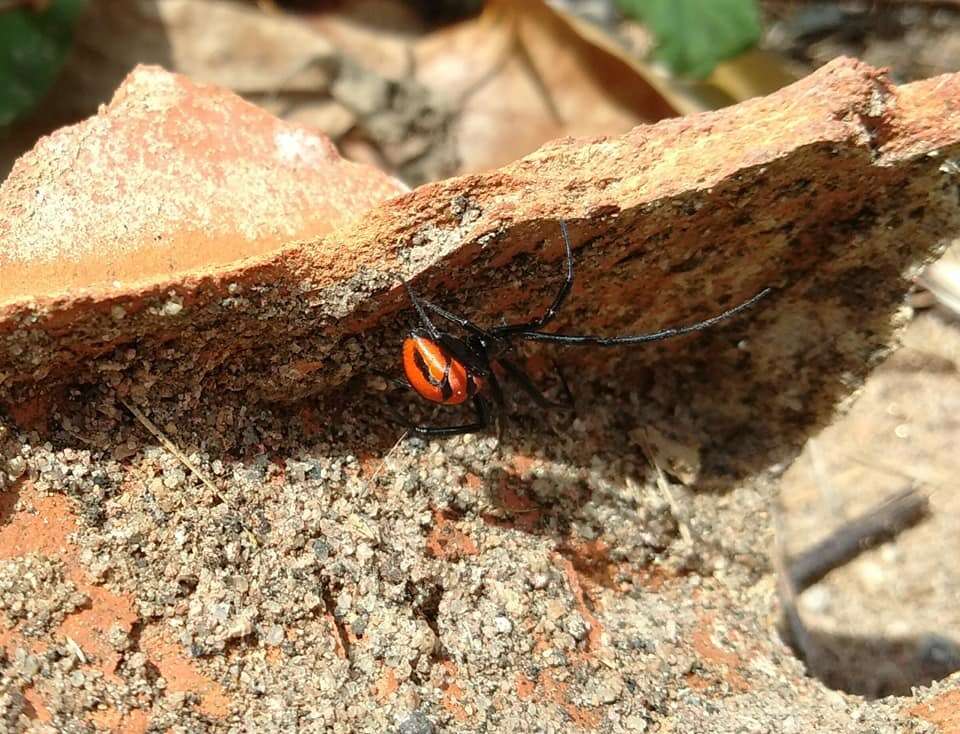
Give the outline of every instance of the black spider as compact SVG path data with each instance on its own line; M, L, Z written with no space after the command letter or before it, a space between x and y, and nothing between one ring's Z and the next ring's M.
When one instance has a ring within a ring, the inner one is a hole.
M549 308L538 318L531 321L485 329L430 302L421 299L403 282L423 327L414 329L403 344L403 366L409 385L422 397L432 402L448 405L460 405L471 399L476 413L474 422L453 426L409 426L414 435L429 437L445 437L481 431L489 425L491 412L486 395L502 410L503 394L493 366L498 367L542 408L566 407L545 398L521 368L507 357L517 340L535 341L578 346L610 347L648 343L706 329L749 308L771 292L772 288L765 288L743 303L708 319L686 326L672 327L645 334L611 337L550 333L541 330L554 319L570 292L574 281L574 257L566 225L561 219L560 226L566 254L567 273L564 282ZM427 311L462 328L467 334L465 339L437 328Z

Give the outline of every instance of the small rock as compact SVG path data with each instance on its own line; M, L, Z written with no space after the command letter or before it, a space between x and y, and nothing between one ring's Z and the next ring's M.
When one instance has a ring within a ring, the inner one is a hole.
M8 461L8 472L12 479L17 479L26 471L26 460L20 456L15 456Z
M357 560L365 564L373 557L374 553L371 547L364 543L360 543L357 548L356 553Z
M578 641L585 639L590 629L590 625L578 614L574 613L567 616L564 622L564 628L572 637Z
M549 582L549 576L545 573L540 572L532 575L528 580L528 582L533 589L542 590L548 586Z
M607 704L611 704L617 701L622 695L624 684L622 678L615 673L611 673L602 680L597 690L598 696L601 702Z
M40 663L37 657L33 655L28 655L23 658L20 668L23 676L29 678L36 676L40 670Z
M272 625L266 632L263 639L266 645L276 646L280 645L284 640L285 635L283 627L279 625Z
M426 715L419 711L415 711L408 716L396 729L396 734L432 734L436 731L433 723Z

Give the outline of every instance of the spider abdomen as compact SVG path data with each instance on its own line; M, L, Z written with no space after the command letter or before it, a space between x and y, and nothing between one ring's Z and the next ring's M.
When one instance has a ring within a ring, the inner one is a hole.
M482 385L481 379L470 373L467 367L441 346L429 338L415 334L407 338L403 344L403 366L408 381L413 389L421 396L430 401L447 405L457 405L462 404L478 392Z

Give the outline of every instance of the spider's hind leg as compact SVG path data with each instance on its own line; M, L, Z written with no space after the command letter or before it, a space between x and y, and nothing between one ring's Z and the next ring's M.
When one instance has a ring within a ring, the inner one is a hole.
M561 381L564 387L566 395L570 401L566 403L548 399L520 367L508 359L501 357L497 359L506 372L539 407L547 409L561 409L568 410L573 408L573 399L566 382L561 373Z

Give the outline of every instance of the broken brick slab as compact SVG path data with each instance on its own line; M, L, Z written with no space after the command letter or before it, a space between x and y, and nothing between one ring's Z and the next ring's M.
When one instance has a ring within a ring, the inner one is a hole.
M342 159L327 137L307 127L284 122L223 88L194 82L156 67L140 66L128 76L110 103L94 117L41 139L32 152L20 159L1 189L0 303L56 297L69 301L127 296L142 284L167 283L218 268L232 268L239 260L271 253L290 241L320 237L376 203L407 190L402 184L377 170Z
M424 294L479 319L520 318L543 310L558 282L558 217L568 220L577 250L577 287L556 328L622 333L695 320L772 286L778 291L760 309L720 331L631 353L631 380L656 372L651 399L696 434L715 443L736 435L750 461L722 460L747 472L786 456L813 426L821 425L889 348L904 317L900 302L912 274L958 232L956 157L960 148L960 74L895 87L882 71L842 58L788 88L724 110L642 126L621 137L557 141L497 171L434 183L383 201L396 188L386 179L333 160L338 171L356 171L354 196L338 181L329 193L329 225L292 221L281 204L268 211L230 193L232 179L216 173L223 201L214 218L197 205L167 217L168 235L187 255L174 265L141 252L143 224L129 243L121 235L128 218L143 223L142 210L168 211L164 202L205 200L207 182L182 176L145 180L153 189L118 187L106 198L63 189L61 196L33 196L67 172L91 183L124 160L102 159L103 149L85 143L84 132L109 123L149 139L174 116L212 144L209 116L195 114L207 92L194 92L155 115L137 96L190 83L147 70L121 91L106 114L51 137L22 159L0 193L0 219L5 235L0 323L0 400L11 406L65 384L103 385L122 394L194 405L206 395L241 391L248 399L287 400L338 387L359 372L395 370L396 347L408 320L396 273L412 278ZM309 202L288 182L271 186L274 169L256 170L264 161L237 146L232 160L278 199L293 196L301 213ZM209 164L206 150L182 137L148 164L173 156L199 171ZM100 263L85 243L109 231L117 246ZM235 124L272 128L280 124L248 106ZM246 240L251 226L269 234L230 261L231 243ZM71 212L71 226L35 227L35 223L60 219ZM72 265L80 250L90 253L83 270ZM214 121L224 129L235 122L222 115ZM138 126L121 125L133 113Z

